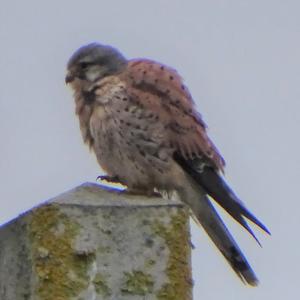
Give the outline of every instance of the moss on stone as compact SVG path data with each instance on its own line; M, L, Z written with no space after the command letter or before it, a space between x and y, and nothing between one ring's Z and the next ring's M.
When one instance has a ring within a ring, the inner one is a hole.
M145 261L145 266L146 268L150 268L154 266L156 264L155 260L151 259L149 259Z
M188 229L189 215L187 211L181 209L172 215L171 221L168 225L158 222L157 221L153 227L154 232L162 238L163 238L169 250L169 258L167 264L166 273L170 282L164 284L157 294L157 299L162 300L187 300L192 299L191 290L192 281L190 271L190 238Z
M105 279L105 275L104 277L101 273L97 273L94 278L93 281L94 286L97 293L98 294L104 297L111 295L111 290L108 285Z
M133 270L135 271L129 272L125 272L124 275L124 281L122 289L121 289L123 294L140 295L145 295L149 293L152 293L153 289L154 283L152 276L141 271Z
M32 264L37 276L37 282L36 293L40 300L64 300L71 299L79 294L82 290L87 288L89 281L88 270L90 265L94 258L94 254L87 254L77 255L73 248L73 243L80 229L79 225L63 214L55 204L49 204L36 208L29 216L29 234L32 245Z

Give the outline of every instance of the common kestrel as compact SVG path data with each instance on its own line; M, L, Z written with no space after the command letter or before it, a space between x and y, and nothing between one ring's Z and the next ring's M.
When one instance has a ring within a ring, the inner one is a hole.
M103 170L107 172L107 178L117 181L127 186L130 192L144 194L152 194L154 190L172 192L176 192L182 201L189 206L194 216L200 223L236 273L243 281L253 286L257 285L258 280L243 254L211 203L211 198L220 205L257 240L245 219L246 218L268 233L268 229L248 210L226 183L221 174L225 165L223 158L207 135L206 126L196 109L192 98L178 73L173 69L163 64L146 59L136 59L128 60L116 49L110 46L93 43L82 47L73 54L68 63L66 81L73 88L77 114L79 118L83 139L95 153L98 161Z

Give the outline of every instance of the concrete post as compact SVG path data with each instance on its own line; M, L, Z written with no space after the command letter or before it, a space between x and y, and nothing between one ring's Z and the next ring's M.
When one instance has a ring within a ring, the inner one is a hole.
M7 300L128 300L155 300L192 300L192 283L191 278L189 220L186 208L179 202L160 199L129 195L91 183L87 183L61 195L20 216L16 219L0 228L0 300Z

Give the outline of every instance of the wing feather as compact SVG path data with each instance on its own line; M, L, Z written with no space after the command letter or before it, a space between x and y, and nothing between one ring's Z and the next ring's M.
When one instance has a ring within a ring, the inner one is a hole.
M150 60L140 59L130 61L125 72L120 75L122 80L125 81L131 95L140 102L139 104L154 112L164 124L165 128L167 143L175 146L175 151L179 151L184 158L189 159L197 157L203 157L203 154L215 169L223 171L225 164L224 160L206 133L206 126L200 115L195 108L194 102L188 90L179 74L174 69Z

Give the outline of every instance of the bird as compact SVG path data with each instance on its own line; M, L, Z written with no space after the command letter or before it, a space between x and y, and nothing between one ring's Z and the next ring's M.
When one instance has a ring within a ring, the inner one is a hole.
M125 185L128 193L147 195L152 195L158 191L175 192L181 201L188 206L194 218L198 221L237 275L247 285L255 287L258 283L258 278L213 205L216 202L259 242L247 222L248 219L266 233L271 234L266 226L252 214L224 180L225 161L207 133L207 126L197 109L190 93L178 72L173 68L161 63L145 58L127 59L118 49L94 41L77 49L68 60L65 81L74 91L75 110L78 117L83 140L95 154L99 164L106 173L102 178Z

